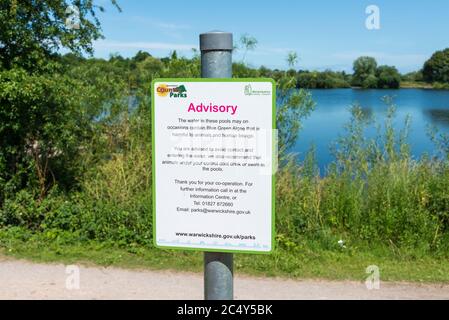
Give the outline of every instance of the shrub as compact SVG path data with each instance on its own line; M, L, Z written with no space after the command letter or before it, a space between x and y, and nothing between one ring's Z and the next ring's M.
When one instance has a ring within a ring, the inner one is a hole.
M426 61L424 65L423 72L424 80L428 82L436 82L449 83L449 48L441 51L435 52L430 59Z
M398 71L395 67L385 66L379 66L376 73L378 80L378 82L377 87L383 89L396 89L400 88L401 76Z

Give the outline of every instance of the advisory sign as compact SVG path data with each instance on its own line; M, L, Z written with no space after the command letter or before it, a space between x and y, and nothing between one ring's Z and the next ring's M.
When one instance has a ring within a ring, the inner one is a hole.
M271 79L158 79L152 82L153 168L153 209L154 243L158 248L193 249L204 251L229 252L268 253L273 250L274 226L274 172L276 167L275 144L275 85Z

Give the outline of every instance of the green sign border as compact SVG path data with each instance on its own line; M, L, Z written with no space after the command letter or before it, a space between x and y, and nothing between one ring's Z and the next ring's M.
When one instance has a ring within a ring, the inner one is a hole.
M238 253L255 254L272 254L275 249L275 192L277 161L276 156L278 152L273 152L272 159L272 199L271 205L272 209L272 218L271 222L272 228L271 251L265 251L238 250L218 249L195 248L189 247L182 247L162 246L157 244L156 229L156 167L155 138L155 98L155 84L162 82L240 82L270 82L272 85L272 133L273 151L277 149L276 134L276 82L270 78L157 78L152 81L151 88L151 110L152 132L152 197L153 232L153 246L160 249L208 252Z

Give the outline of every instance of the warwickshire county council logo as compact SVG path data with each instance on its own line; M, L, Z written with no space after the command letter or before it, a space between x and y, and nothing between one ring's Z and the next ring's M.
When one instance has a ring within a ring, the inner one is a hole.
M175 85L159 84L156 89L156 93L161 97L180 98L187 98L187 91L184 85Z
M247 95L251 95L252 93L252 88L250 84L249 84L245 86L244 90L244 94Z
M267 90L254 90L251 85L252 84L246 84L244 88L244 94L248 96L255 96L266 95L270 95L271 93L271 91Z

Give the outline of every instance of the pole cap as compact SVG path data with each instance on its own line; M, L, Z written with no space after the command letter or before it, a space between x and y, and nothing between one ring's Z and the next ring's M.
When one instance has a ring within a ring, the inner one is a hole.
M232 33L225 32L219 31L211 31L206 33L200 34L200 51L233 51L233 37Z

